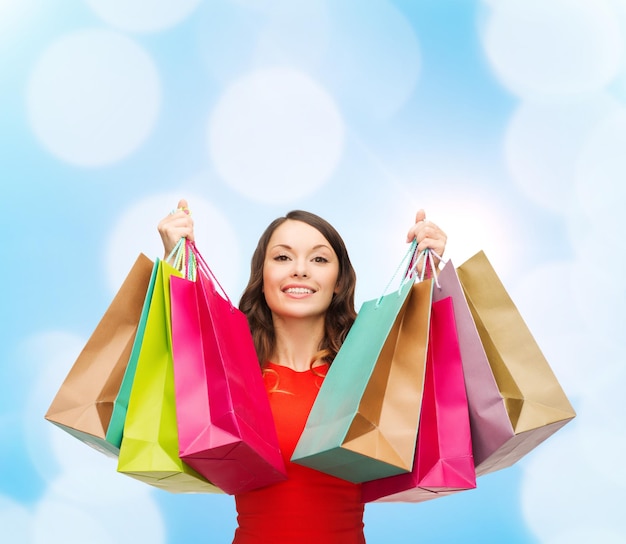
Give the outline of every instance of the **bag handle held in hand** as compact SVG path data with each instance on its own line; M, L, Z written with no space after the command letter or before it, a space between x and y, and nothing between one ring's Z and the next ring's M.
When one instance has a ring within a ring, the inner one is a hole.
M416 273L417 265L423 255L424 259L424 264L421 272L419 275L419 280L422 281L426 278L431 277L433 278L437 287L441 289L438 278L437 268L434 261L434 257L436 257L443 262L447 262L433 250L429 248L427 248L421 252L420 255L411 262L405 274L412 277L418 277ZM426 270L429 265L430 268L431 276L426 276Z
M185 237L181 237L165 260L169 264L173 266L177 270L183 274L186 279L193 281L195 281L196 277L197 264L195 255L188 247L189 242Z

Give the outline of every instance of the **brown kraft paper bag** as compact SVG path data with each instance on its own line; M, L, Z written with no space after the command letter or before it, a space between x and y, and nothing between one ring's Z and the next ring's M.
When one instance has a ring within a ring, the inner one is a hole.
M153 263L146 255L140 254L120 288L62 383L47 412L45 418L80 440L109 456L115 457L117 449L112 447L105 439L113 408L129 359L153 268Z

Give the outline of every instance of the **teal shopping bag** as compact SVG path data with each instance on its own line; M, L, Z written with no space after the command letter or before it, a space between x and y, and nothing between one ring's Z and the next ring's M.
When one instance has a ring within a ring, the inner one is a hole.
M351 329L329 370L310 413L303 432L292 457L293 462L357 483L412 471L425 371L432 295L432 280L416 281L406 276L397 291L363 304Z

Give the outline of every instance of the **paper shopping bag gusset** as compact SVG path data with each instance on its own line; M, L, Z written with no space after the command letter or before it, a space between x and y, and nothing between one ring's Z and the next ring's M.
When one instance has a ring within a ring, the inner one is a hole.
M452 298L449 297L433 302L432 309L425 381L413 470L409 473L362 483L363 502L421 502L476 487L476 476L473 457L468 405L463 368L456 328Z
M412 471L424 378L432 292L431 280L416 283L412 280L401 284L399 290L363 304L354 323L324 380L292 457L292 461L356 483Z
M140 254L111 303L70 370L47 411L45 418L85 443L110 456L117 456L119 444L112 442L107 436L116 397L129 361L153 267L153 262L144 255Z
M176 415L171 337L170 306L170 277L182 275L166 262L159 260L157 272L129 400L117 467L118 471L156 487L174 493L194 492L217 493L221 491L180 459Z
M190 244L198 263L197 281L176 277L171 277L172 338L174 361L174 376L180 457L189 465L225 492L231 494L241 493L272 484L286 479L286 471L280 450L275 425L256 352L246 316L218 291L219 284L194 245Z
M566 395L526 324L485 254L482 250L456 269L460 281L506 410L509 422L509 438L494 451L478 457L479 473L484 474L508 467L520 459L574 418L576 414Z

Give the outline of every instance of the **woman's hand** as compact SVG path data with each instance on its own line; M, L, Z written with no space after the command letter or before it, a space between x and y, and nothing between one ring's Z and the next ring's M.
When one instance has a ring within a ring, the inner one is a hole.
M182 199L178 202L177 210L174 210L160 221L157 228L163 242L165 258L168 257L178 241L184 237L192 241L194 240L194 223L189 210L188 205L186 200Z
M407 242L411 242L416 239L418 243L417 248L418 254L427 248L432 250L436 267L439 263L437 256L442 257L446 247L447 237L443 230L435 224L426 220L425 210L421 209L416 213L415 223L410 229L407 234ZM421 274L424 259L420 259L418 266L418 274Z

